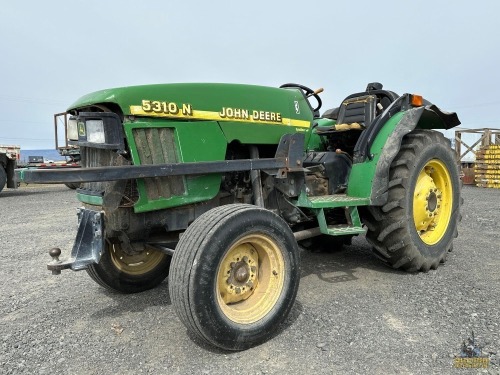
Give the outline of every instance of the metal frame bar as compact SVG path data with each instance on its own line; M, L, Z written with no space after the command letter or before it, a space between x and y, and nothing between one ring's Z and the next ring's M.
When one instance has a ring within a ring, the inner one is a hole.
M182 175L198 175L241 171L270 170L277 171L280 178L286 178L287 172L302 171L302 162L300 157L303 153L304 135L300 133L282 135L276 154L276 158L248 159L177 163L149 165L135 165L70 169L58 170L24 169L19 171L18 180L28 183L45 183L52 184L113 181L143 178L151 178Z
M56 184L74 182L98 182L124 180L142 178L150 178L181 175L189 175L223 173L227 172L268 169L279 169L287 167L287 158L272 158L268 159L250 159L219 161L179 163L151 165L139 165L107 167L98 167L57 170L23 170L22 181L29 183L51 183Z

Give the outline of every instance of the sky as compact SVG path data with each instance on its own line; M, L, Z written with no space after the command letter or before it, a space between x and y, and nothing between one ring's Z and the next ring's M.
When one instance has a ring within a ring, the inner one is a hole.
M50 0L3 1L0 13L0 144L19 144L24 149L50 149L54 147L53 114L62 112L80 96L101 89L142 84L185 82L225 82L277 86L289 82L299 83L314 89L322 87L323 110L336 107L351 93L363 91L369 82L381 82L386 89L400 93L418 93L444 110L457 112L464 128L500 128L500 121L496 116L500 103L497 93L500 87L500 33L497 25L500 3L496 0L472 1L378 1L269 1L206 1Z

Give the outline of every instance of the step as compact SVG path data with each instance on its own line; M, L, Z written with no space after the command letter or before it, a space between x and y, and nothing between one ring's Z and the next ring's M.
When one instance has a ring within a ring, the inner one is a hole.
M348 221L348 224L332 224L330 225L326 222L325 211L330 208L313 208L312 210L316 215L321 233L334 236L345 235L353 234L353 235L365 233L358 213L357 206L345 207L346 213L346 217Z
M345 207L360 206L364 206L369 204L369 198L352 197L345 194L334 194L336 195L314 196L305 197L302 195L300 196L297 205L301 207L314 208L328 208Z
M334 236L347 235L352 234L354 235L359 234L363 234L365 233L365 229L361 227L357 226L352 226L345 224L341 224L337 225L330 225L326 227L326 231L322 230L322 233Z

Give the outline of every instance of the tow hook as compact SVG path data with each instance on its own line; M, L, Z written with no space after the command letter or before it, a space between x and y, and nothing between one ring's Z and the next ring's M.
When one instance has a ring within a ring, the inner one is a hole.
M52 261L47 264L47 269L51 271L53 275L60 275L62 270L70 268L75 271L86 269L89 265L99 263L99 261L104 249L104 212L80 208L77 212L79 224L77 233L70 257L65 260L60 260L61 249L56 247L49 250Z

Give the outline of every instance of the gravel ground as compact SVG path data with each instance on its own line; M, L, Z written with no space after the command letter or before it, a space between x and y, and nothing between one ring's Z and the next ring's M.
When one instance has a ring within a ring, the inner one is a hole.
M0 195L0 374L218 374L227 373L250 374L358 374L499 373L498 360L500 345L500 253L498 238L500 227L500 190L464 187L463 217L455 247L444 266L424 274L408 274L383 267L372 254L363 236L357 238L344 251L333 253L302 252L302 279L294 309L277 336L264 344L243 352L223 352L204 345L189 336L173 311L166 281L154 290L134 295L113 294L102 289L83 272L64 271L61 276L52 276L44 266L50 259L46 252L50 247L59 246L67 256L76 232L76 199L74 191L58 185L5 190ZM453 369L453 357L459 354L461 343L473 332L492 360L489 369Z

